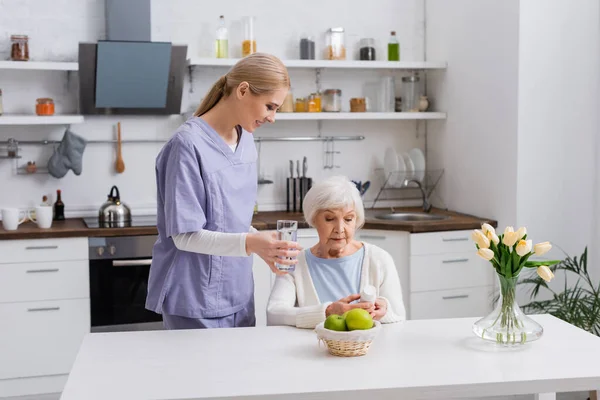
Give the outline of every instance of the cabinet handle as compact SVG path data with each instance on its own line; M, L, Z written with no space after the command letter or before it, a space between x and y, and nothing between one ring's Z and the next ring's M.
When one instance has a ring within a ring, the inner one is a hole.
M369 235L360 235L359 237L362 239L383 240L387 239L386 238L385 236Z
M298 235L297 238L299 239L303 238L301 239L310 238L318 238L318 235Z
M466 295L457 295L453 296L444 296L441 298L445 300L460 299L467 298L470 296Z
M41 269L27 270L26 273L44 273L57 272L60 270L57 268L53 269Z
M24 249L29 250L35 250L52 249L58 249L58 246L56 245L52 246L28 246Z
M468 238L464 238L464 237L462 238L442 238L442 241L445 242L451 242L464 241L468 241Z
M445 264L456 263L464 263L469 261L469 259L467 258L462 258L464 259L458 259L444 260L441 262Z
M56 311L60 310L60 307L43 307L41 308L28 308L27 311L30 312L34 312L51 311Z

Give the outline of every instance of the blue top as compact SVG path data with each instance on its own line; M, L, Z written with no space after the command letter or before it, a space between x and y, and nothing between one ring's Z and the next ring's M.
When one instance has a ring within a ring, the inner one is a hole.
M360 293L360 286L362 267L365 251L364 244L358 251L351 255L339 258L326 259L317 257L311 253L310 249L305 250L306 259L311 277L321 303L334 302L350 295Z
M252 257L228 257L194 253L177 249L171 237L178 234L206 230L230 233L249 232L257 191L256 148L251 134L243 130L235 152L202 118L193 117L183 124L162 149L156 159L157 219L158 238L153 249L148 285L146 308L153 311L192 318L214 318L233 314L252 303L254 288L252 270Z

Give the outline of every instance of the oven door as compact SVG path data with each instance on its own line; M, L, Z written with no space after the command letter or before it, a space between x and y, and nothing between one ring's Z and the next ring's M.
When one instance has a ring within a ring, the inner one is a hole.
M144 308L147 295L147 286L151 259L115 259L113 260L90 260L90 292L91 314L91 332L107 332L153 330L163 329L162 316Z

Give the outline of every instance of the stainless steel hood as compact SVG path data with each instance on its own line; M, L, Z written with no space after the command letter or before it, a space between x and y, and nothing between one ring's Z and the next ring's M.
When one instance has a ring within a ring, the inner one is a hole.
M182 93L186 62L187 46L183 45L177 46L167 42L151 42L151 0L105 0L106 10L106 25L107 39L96 43L79 43L79 64L80 112L85 115L93 114L112 115L144 115L177 114L181 112Z

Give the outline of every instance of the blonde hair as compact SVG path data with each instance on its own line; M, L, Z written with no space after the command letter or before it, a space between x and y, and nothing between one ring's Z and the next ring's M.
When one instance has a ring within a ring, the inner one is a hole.
M356 226L358 230L364 225L365 219L365 213L363 201L357 188L346 176L333 176L313 186L307 193L303 201L303 207L304 217L309 226L314 227L315 219L319 212L328 209L335 209L347 207L353 207L357 217Z
M211 109L223 98L227 97L242 82L247 82L251 93L258 95L270 93L281 88L290 88L290 81L287 69L280 59L272 55L264 53L255 53L245 57L239 61L229 70L227 74L220 77L213 85L194 114L195 117L201 116Z

